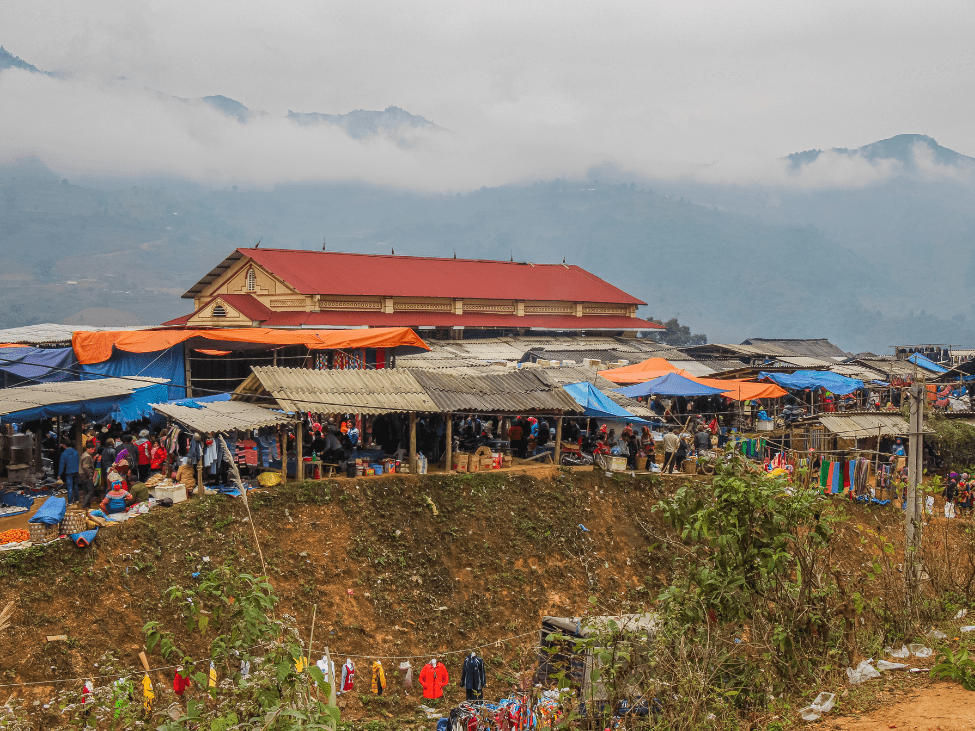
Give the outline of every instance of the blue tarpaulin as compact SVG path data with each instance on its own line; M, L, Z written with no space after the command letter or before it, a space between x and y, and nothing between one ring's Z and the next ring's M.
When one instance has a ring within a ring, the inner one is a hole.
M89 380L104 377L140 376L165 379L170 382L166 397L155 402L159 403L173 399L185 399L185 366L182 343L163 351L144 353L130 353L113 348L111 359L98 363L80 365L80 380Z
M4 387L11 387L31 382L43 383L78 380L78 364L72 348L52 348L14 347L12 348L0 348L0 371L8 375L4 380Z
M37 523L49 525L59 524L66 514L67 504L65 498L49 497L29 520L28 523Z
M949 370L920 354L915 353L908 358L907 360L925 369L934 373L945 373Z
M634 398L656 394L670 396L681 396L690 397L718 395L726 392L722 390L701 384L675 373L670 373L653 380L614 390L622 395Z
M864 381L847 377L827 371L798 370L791 374L760 372L759 380L769 379L783 388L794 390L817 389L822 388L832 393L842 395L851 393L864 387Z
M150 404L166 402L168 394L168 384L152 384L137 389L130 394L46 405L7 414L0 417L0 423L23 423L29 421L82 414L95 421L112 418L124 426L130 421L150 416L154 413Z
M171 404L179 405L199 409L204 408L204 404L218 402L231 401L232 393L223 393L213 395L201 397L174 399L167 402Z
M564 385L563 389L582 407L587 416L615 421L647 424L651 423L634 415L614 402L589 382L581 382Z

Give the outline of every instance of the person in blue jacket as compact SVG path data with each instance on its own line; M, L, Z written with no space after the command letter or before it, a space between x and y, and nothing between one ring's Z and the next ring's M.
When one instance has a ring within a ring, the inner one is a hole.
M64 480L67 490L67 501L69 505L77 502L79 498L78 483L79 461L79 456L77 451L70 442L64 441L62 444L62 452L59 465L58 476Z

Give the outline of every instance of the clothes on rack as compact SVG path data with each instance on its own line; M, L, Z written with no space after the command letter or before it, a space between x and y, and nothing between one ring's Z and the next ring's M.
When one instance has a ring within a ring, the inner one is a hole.
M347 692L353 690L354 686L355 666L351 659L347 659L345 664L342 665L341 684L341 690L338 692Z
M413 671L412 667L409 661L402 661L398 667L398 670L403 673L402 682L402 687L407 690L411 690L413 687L412 677Z

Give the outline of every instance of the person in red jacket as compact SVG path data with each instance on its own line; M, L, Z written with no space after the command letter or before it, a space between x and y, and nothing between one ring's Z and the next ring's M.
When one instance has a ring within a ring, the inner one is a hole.
M423 697L429 699L437 699L443 696L443 688L449 683L449 676L446 668L435 659L433 659L424 666L419 675L419 681L423 689Z
M154 438L152 441L152 447L150 455L150 465L153 472L162 470L162 469L167 457L167 451L165 446L161 445L158 438Z

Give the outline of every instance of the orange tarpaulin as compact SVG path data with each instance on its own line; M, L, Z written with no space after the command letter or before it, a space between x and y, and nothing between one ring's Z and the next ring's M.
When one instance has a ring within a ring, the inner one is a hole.
M731 379L694 378L696 382L716 388L726 389L726 393L722 395L733 400L740 401L767 398L778 398L787 394L786 390L773 383L761 383Z
M678 368L663 358L651 358L644 361L619 368L599 371L599 375L613 382L630 384L641 383L663 376L669 373L676 373L682 376L691 377L690 373L683 369Z
M90 364L103 362L111 358L113 347L125 352L142 353L162 351L191 339L198 338L217 343L240 343L275 346L304 345L313 350L332 349L389 348L409 346L430 350L421 338L409 328L380 328L349 330L280 330L264 328L218 329L196 330L180 328L169 330L117 331L89 332L78 331L73 333L72 345L79 364Z

